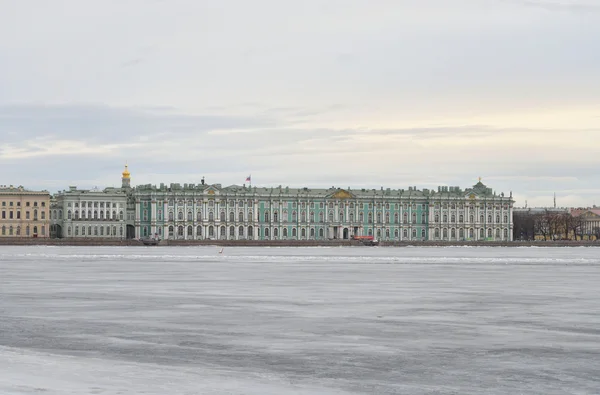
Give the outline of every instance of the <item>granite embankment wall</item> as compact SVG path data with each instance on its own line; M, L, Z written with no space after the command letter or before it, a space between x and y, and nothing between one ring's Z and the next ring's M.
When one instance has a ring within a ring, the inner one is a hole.
M248 247L252 246L287 247L322 247L363 246L359 242L347 240L330 240L320 241L310 240L306 241L292 240L282 240L262 241L240 240L236 241L230 240L162 240L159 245L164 246L237 246ZM460 246L515 247L525 247L529 246L542 247L572 247L589 246L600 247L600 241L548 241L524 242L520 241L512 242L492 242L488 241L474 242L411 241L411 242L382 241L379 246L386 247L396 247L419 246L429 247ZM0 245L40 245L63 246L145 246L139 240L91 239L51 239L29 238L0 238Z

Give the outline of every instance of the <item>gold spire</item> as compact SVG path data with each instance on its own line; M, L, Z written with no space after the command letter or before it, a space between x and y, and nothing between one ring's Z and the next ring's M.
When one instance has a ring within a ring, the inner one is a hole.
M122 174L122 177L126 179L129 179L130 177L130 172L128 170L128 166L129 165L125 164L125 168Z
M480 183L482 178L480 176L478 179Z

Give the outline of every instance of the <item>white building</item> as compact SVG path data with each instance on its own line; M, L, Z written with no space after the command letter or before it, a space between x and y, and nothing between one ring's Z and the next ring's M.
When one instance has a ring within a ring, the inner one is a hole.
M54 194L51 205L51 236L61 238L114 238L123 239L132 237L133 227L129 228L129 235L127 225L127 218L133 216L127 214L130 179L130 174L126 167L123 173L121 188L112 188L84 190L72 186L67 190Z

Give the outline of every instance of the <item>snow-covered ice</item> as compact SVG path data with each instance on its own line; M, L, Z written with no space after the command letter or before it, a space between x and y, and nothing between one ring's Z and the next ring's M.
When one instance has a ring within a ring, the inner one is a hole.
M0 394L358 394L600 394L600 249L592 248L227 248L219 255L217 247L164 248L160 247L1 247L0 252Z

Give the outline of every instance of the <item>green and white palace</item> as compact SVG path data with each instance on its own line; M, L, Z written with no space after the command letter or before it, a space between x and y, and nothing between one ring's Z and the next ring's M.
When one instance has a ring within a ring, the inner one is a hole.
M353 236L374 236L377 240L404 241L446 240L451 241L473 240L512 241L512 218L513 202L512 195L497 194L480 181L471 188L442 187L432 190L410 187L406 189L357 189L332 187L328 189L305 188L240 186L234 185L223 187L219 184L208 185L202 180L201 184L140 185L131 189L131 198L135 203L135 237L156 237L164 239L197 240L201 239L224 240L304 240L349 239Z

